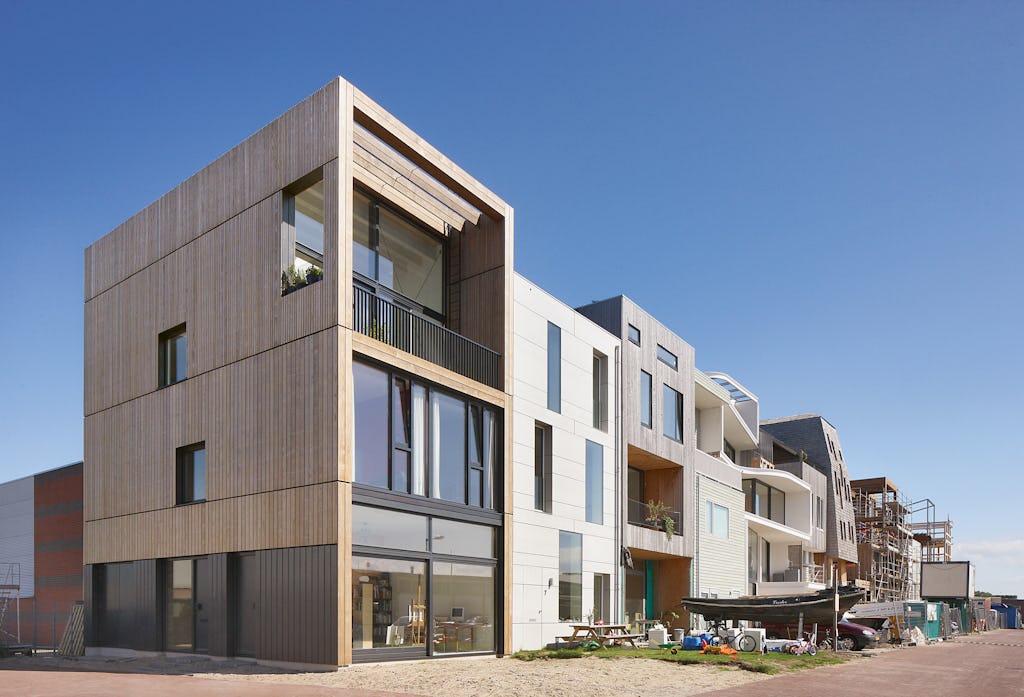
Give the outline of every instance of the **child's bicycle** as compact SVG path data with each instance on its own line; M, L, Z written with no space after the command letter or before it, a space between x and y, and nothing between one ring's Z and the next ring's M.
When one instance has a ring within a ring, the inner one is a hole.
M812 656L816 654L817 650L814 642L810 641L806 634L793 641L786 647L786 652L794 655L807 654Z

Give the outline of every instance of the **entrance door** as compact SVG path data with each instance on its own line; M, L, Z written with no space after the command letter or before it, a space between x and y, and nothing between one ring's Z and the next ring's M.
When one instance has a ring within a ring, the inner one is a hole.
M256 657L257 620L258 576L257 558L255 553L236 554L235 597L236 601L235 614L235 655Z
M646 576L644 572L644 562L639 560L638 569L626 569L625 582L625 611L627 620L631 621L638 616L642 618L646 618Z

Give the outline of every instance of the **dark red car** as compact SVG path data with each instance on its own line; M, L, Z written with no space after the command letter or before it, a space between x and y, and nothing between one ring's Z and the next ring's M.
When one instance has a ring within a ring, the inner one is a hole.
M850 622L840 621L838 625L839 637L837 649L847 651L852 650L856 651L877 646L879 641L877 632L872 628ZM766 638L787 639L795 639L797 635L798 625L794 624L765 624ZM818 646L823 649L831 647L829 643L832 632L832 625L824 626L818 625ZM804 632L810 634L813 630L813 625L804 624Z

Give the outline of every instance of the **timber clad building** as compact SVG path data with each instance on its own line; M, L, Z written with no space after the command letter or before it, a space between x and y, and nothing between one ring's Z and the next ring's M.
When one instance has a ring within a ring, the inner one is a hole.
M305 664L345 665L355 661L507 650L509 639L507 554L510 444L512 209L346 81L338 78L87 248L85 259L85 390L84 587L88 647L203 653Z

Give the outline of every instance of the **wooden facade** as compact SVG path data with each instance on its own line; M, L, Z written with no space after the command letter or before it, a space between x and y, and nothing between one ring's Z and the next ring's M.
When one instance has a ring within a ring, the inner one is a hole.
M89 565L333 545L333 634L338 638L328 662L351 662L349 631L353 435L352 353L363 354L503 409L505 434L512 433L508 388L494 389L352 330L352 192L357 186L383 199L447 240L447 328L501 354L502 386L511 385L512 209L350 84L339 77L90 246L85 253L85 410L84 561ZM283 296L281 291L283 190L312 172L322 172L324 195L324 280ZM196 443L206 444L206 497L202 503L175 505L175 450ZM161 388L158 376L158 336L184 323L187 349L187 379ZM503 440L503 462L511 462L511 436ZM502 501L511 501L511 486L506 476Z

